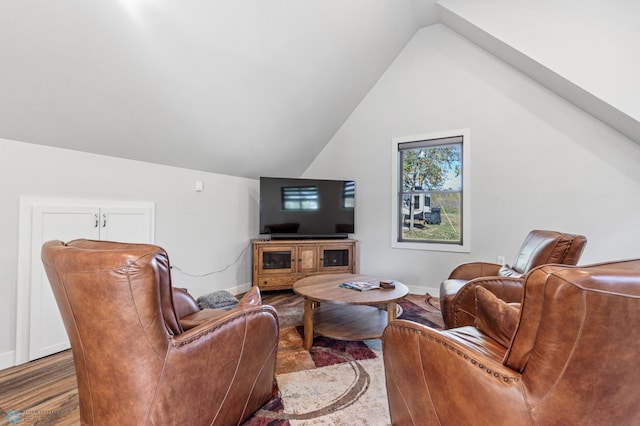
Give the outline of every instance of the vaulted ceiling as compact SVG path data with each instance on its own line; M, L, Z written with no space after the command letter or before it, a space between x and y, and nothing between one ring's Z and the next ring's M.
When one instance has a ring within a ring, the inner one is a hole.
M300 176L419 28L437 20L431 0L98 0L7 0L0 2L0 138L47 145L226 174L256 178L261 175Z
M639 4L634 0L620 0L613 9L601 0L567 1L558 6L554 0L440 0L438 7L435 0L72 0L3 0L0 4L0 138L245 177L272 176L299 176L318 154L419 28L441 21L640 143L640 108L638 98L640 67L639 34L635 19Z

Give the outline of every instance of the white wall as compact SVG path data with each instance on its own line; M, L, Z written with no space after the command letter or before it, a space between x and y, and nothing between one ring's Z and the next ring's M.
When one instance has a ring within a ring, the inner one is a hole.
M216 290L226 289L235 293L247 290L251 281L251 249L243 251L258 234L258 212L259 186L257 180L247 179L97 155L0 139L0 268L3 272L0 287L0 323L4 325L0 331L0 369L12 365L15 347L17 270L18 266L19 200L21 196L34 196L50 198L138 201L153 201L156 208L156 243L167 250L172 264L190 273L201 274L219 270L239 259L238 263L230 267L226 271L199 278L189 277L173 269L173 285L187 288L195 297ZM195 180L204 180L204 192L195 192Z
M532 229L550 229L586 235L589 242L580 263L619 258L640 257L637 241L638 212L640 205L640 146L441 25L436 25L420 30L305 173L306 177L333 175L356 180L356 230L355 239L359 240L359 272L387 275L435 293L452 268L463 262L478 260L495 262L498 255L503 255L511 263L526 234ZM471 203L471 253L451 253L391 248L391 175L391 138L464 128L470 128L472 182Z

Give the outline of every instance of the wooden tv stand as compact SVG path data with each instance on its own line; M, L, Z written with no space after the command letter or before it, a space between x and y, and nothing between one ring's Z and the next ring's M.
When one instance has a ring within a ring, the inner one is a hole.
M318 274L347 273L355 273L356 269L355 257L356 253L356 241L349 239L328 239L312 240L253 240L253 248L252 285L257 286L262 290L273 290L292 289L295 282L299 279Z

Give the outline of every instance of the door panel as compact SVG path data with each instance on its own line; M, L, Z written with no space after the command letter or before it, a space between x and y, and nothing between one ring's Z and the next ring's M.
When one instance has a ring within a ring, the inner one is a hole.
M90 207L78 207L36 206L33 210L31 282L31 292L29 347L29 361L70 348L69 341L53 294L40 259L40 251L43 243L52 240L68 241L79 238L99 239L99 229L97 222L99 209Z
M307 273L313 272L317 271L317 265L318 251L317 247L309 246L299 246L298 249L298 272Z
M139 243L153 243L153 238L150 208L131 208L127 207L119 208L110 207L100 209L100 240Z

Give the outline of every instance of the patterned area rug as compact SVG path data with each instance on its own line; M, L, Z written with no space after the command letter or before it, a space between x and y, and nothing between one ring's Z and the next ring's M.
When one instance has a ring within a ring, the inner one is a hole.
M281 325L276 372L273 396L267 404L246 422L244 426L327 425L390 425L387 401L380 339L361 341L341 341L324 337L316 337L310 350L303 349L302 308L287 308L279 312ZM442 329L442 320L437 299L429 296L411 296L399 303L402 312L398 317Z

